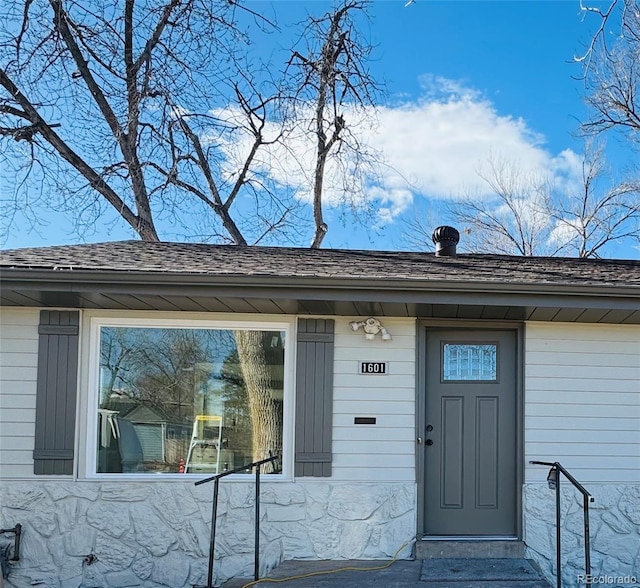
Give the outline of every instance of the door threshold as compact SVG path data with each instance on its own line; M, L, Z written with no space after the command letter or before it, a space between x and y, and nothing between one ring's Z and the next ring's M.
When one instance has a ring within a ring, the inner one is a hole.
M481 541L519 541L518 537L510 536L472 536L466 535L462 536L444 535L424 535L421 540L424 541L472 541L476 542Z

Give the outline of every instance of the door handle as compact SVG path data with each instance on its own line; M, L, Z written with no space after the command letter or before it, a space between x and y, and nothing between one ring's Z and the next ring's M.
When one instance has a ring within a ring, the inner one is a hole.
M432 446L434 443L432 439L427 439L426 441L426 445L428 446Z
M423 440L422 437L417 437L416 441L417 443L418 444L422 444Z

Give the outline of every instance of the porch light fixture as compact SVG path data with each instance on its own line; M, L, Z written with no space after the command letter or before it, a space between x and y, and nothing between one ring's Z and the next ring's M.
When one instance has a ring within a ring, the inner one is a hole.
M370 340L374 340L376 335L380 332L382 340L388 341L392 339L390 334L378 319L371 317L363 321L353 321L349 323L350 327L355 331L362 327L365 335L365 339Z

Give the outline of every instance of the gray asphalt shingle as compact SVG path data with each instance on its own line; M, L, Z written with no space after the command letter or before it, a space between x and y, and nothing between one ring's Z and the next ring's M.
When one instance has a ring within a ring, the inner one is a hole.
M437 257L432 253L383 251L315 249L278 247L245 247L188 243L124 241L105 243L5 250L0 253L0 269L34 269L67 271L71 270L182 274L189 275L199 274L227 276L309 277L345 279L372 279L381 278L413 280L538 284L613 285L640 287L640 261L560 258L523 257L481 254L462 254L455 258Z

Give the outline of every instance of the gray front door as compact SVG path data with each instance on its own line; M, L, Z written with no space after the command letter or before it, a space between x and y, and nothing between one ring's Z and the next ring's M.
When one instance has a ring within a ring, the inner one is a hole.
M426 369L425 494L424 525L427 535L516 536L517 449L516 434L516 332L503 330L427 329Z

